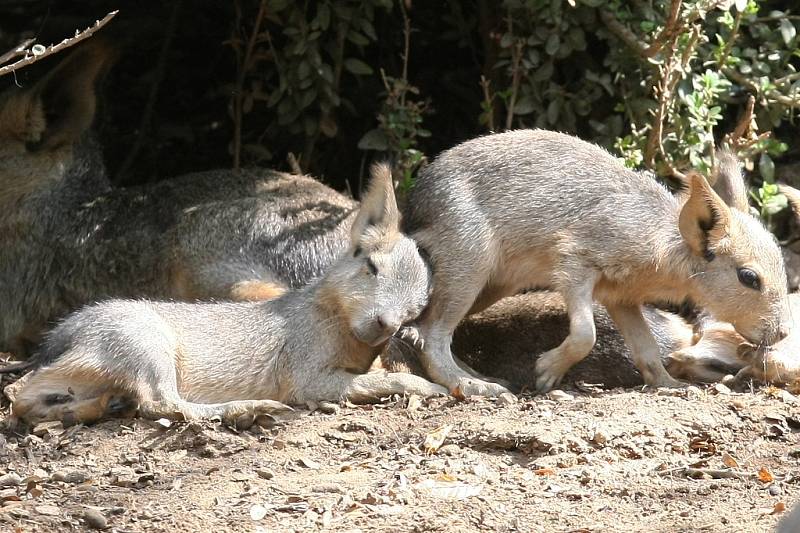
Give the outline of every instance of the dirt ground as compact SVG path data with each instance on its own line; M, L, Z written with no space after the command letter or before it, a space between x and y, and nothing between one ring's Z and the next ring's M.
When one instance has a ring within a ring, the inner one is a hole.
M81 531L91 527L117 531L470 531L598 532L619 531L769 531L800 497L800 399L785 390L764 387L737 394L720 385L645 392L639 387L604 390L585 382L586 375L605 376L591 365L609 366L605 359L592 356L562 390L546 395L460 401L448 398L392 398L377 406L342 405L336 413L303 410L271 427L237 431L212 422L161 423L142 420L113 420L90 427L41 426L32 434L0 433L0 531ZM524 324L526 297L500 304L460 330L454 342L456 350L502 354L512 328L521 336L532 334L530 324ZM615 368L622 384L632 381L630 365L617 355ZM530 361L517 352L517 381L524 381ZM8 401L0 402L0 424L8 417ZM510 305L519 322L503 319ZM496 364L510 368L511 353ZM17 376L3 375L2 387Z

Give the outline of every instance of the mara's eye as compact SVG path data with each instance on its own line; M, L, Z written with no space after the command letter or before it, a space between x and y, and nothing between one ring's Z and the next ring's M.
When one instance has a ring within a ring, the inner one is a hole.
M369 271L373 276L377 276L378 272L378 268L377 267L372 260L368 258L366 262L366 266Z
M760 290L761 286L760 279L757 273L750 269L746 268L738 268L737 273L739 281L745 286L756 290Z

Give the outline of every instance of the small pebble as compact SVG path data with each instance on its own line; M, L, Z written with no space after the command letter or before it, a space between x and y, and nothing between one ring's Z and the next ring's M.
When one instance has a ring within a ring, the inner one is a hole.
M92 509L85 509L83 517L88 526L94 529L101 530L107 529L108 525L107 520L102 513L96 510Z
M78 471L72 471L64 475L63 481L67 483L74 484L78 484L83 483L89 478L84 472Z
M777 485L773 484L769 486L768 491L771 496L777 496L781 494L782 492L781 488Z
M61 421L49 421L45 422L41 422L34 427L32 431L33 435L40 437L52 432L59 434L63 433L64 427Z
M16 486L21 485L22 479L17 473L11 472L0 477L0 487Z
M700 388L696 386L692 385L691 385L685 388L685 394L687 398L696 398L702 395ZM673 389L679 391L681 390L679 389Z
M58 516L60 513L60 508L54 505L40 505L35 507L36 512L42 515L53 516Z
M338 414L340 410L340 406L336 403L325 401L319 402L318 410L325 414Z
M558 389L550 391L547 395L551 400L560 401L574 401L574 396L568 393Z
M509 392L504 393L500 394L497 400L497 404L502 406L506 406L514 404L517 402L517 397L513 394Z
M437 454L441 455L452 456L459 454L461 452L461 448L456 444L447 444L437 449Z
M598 445L605 445L608 441L608 437L604 431L600 430L596 430L592 438L592 442Z
M271 471L267 469L256 469L255 471L256 473L260 478L268 480L274 478L274 473Z
M716 383L713 387L714 390L719 394L731 394L731 389L727 386L721 383Z
M262 505L256 504L251 507L250 512L250 516L251 520L255 521L259 521L265 517L267 513L267 509Z

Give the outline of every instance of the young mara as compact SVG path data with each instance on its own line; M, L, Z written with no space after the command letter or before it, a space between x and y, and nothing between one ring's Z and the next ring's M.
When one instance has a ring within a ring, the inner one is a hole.
M430 254L434 279L430 303L416 324L425 346L420 355L428 376L457 395L495 395L505 391L501 385L484 380L455 361L449 347L453 331L465 315L485 308L498 300L528 287L552 288L564 297L570 321L570 332L561 344L538 358L536 388L544 392L557 384L568 369L588 354L595 342L592 301L602 303L618 327L647 385L673 386L679 383L664 370L656 343L642 315L641 304L655 301L678 302L689 298L722 321L731 323L737 332L754 345L769 345L787 336L790 320L784 265L778 245L772 235L736 201L738 172L722 171L718 179L732 182L730 204L726 204L701 175L693 173L687 177L685 194L673 195L650 175L625 168L620 161L601 148L568 135L541 130L518 130L473 139L446 151L421 172L407 202L406 231Z
M26 377L12 405L12 417L33 423L44 420L90 422L129 405L137 406L142 417L219 417L234 422L240 415L278 412L286 408L283 403L296 404L311 400L371 401L396 393L447 394L446 389L410 374L365 373L400 325L416 317L426 304L430 287L430 273L414 242L402 234L389 168L377 166L369 189L352 227L352 244L318 282L270 301L231 303L176 303L112 300L88 307L71 315L46 337L39 359L43 366Z

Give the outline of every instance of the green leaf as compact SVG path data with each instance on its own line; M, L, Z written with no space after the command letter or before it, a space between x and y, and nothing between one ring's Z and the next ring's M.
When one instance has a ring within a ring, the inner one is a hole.
M378 38L374 27L370 21L365 18L361 19L361 29L363 33L373 41L377 41Z
M774 182L774 178L775 166L773 161L769 155L765 153L762 153L759 160L759 172L761 176L768 184L772 184Z
M786 197L782 194L777 194L767 199L764 203L762 207L763 212L768 215L774 215L788 207L788 201Z
M543 81L549 78L553 75L554 67L552 61L547 61L540 66L536 71L532 77L534 81Z
M370 150L383 151L388 150L388 141L384 132L380 129L376 128L367 132L358 142L358 148L362 150Z
M788 46L794 39L796 35L796 29L790 20L785 18L780 21L780 30L784 43Z
M311 74L311 66L309 62L305 60L301 60L298 67L298 77L301 81L305 79Z
M554 55L558 50L560 46L560 36L556 33L552 33L548 38L546 43L545 50L548 55Z
M527 95L517 100L514 106L514 113L517 115L525 115L530 113L534 110L535 106L533 99Z
M373 69L368 65L362 61L358 59L354 58L347 58L344 62L344 67L350 72L356 75L370 75L373 73Z
M548 106L547 111L547 119L550 124L553 125L555 124L558 118L561 106L561 102L558 100L552 100Z
M347 35L347 39L354 44L358 46L365 46L369 44L369 40L363 35L356 31L350 31Z

